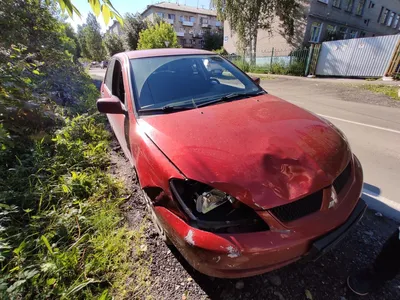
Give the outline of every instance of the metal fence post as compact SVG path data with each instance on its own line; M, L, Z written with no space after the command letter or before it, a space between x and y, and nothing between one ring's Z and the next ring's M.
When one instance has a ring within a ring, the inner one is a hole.
M306 66L305 75L306 77L308 74L310 69L311 59L313 55L314 48L314 44L312 44L309 50Z
M274 48L273 46L272 50L270 63L270 67L272 67L274 52Z

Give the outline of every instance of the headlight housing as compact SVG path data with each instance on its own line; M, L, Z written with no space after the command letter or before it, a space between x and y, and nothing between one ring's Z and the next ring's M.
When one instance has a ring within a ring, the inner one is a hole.
M269 229L268 225L262 220L254 210L239 201L230 195L224 192L202 183L192 180L171 179L170 183L171 189L175 197L188 217L190 225L203 230L222 233L264 231Z

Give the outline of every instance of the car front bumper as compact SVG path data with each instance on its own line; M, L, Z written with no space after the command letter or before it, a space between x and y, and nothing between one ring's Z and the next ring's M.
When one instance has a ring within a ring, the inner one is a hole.
M190 265L202 273L213 277L230 278L239 278L252 276L268 272L282 267L300 259L316 259L335 245L343 238L362 217L366 209L366 204L360 197L362 186L362 169L358 162L355 158L351 179L347 185L346 192L342 195L340 205L332 209L326 209L305 217L295 223L283 224L273 227L268 231L245 233L218 234L201 230L191 226L175 214L166 208L159 206L154 207L157 216L167 235ZM257 211L262 219L271 219L271 214L267 211Z

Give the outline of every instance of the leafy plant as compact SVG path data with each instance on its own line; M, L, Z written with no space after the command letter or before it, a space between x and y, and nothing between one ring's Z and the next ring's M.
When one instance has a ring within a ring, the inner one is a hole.
M124 18L123 38L124 38L125 43L125 47L130 50L136 50L138 45L139 39L139 33L144 30L147 29L147 22L144 21L142 17L139 13L135 14L127 13Z
M115 34L106 34L104 42L104 44L107 50L109 56L113 56L115 54L122 52L124 52L124 46L123 39L119 36Z
M138 49L143 49L166 48L175 48L179 46L176 34L174 28L170 24L163 22L159 23L151 26L145 30L141 31L139 35L140 36L138 44Z

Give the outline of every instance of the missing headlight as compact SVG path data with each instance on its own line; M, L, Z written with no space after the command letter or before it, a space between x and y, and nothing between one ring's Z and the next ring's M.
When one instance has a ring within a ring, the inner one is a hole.
M245 232L264 231L269 229L268 225L262 220L254 210L224 192L199 182L191 180L186 180L173 179L170 183L175 197L190 219L190 225L205 230L215 232Z

